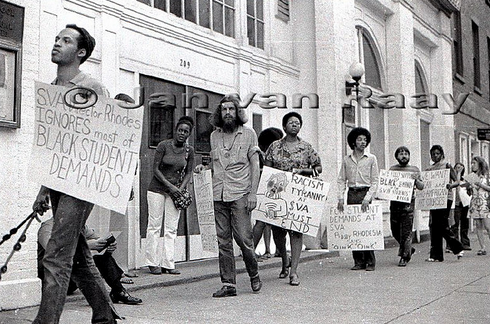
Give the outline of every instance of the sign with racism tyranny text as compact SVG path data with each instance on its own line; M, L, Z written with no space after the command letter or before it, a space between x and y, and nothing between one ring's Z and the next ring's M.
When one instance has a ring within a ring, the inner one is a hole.
M211 170L207 170L198 174L194 173L193 176L194 189L197 213L203 251L206 251L214 253L218 253L218 246L215 223L214 208L213 196L212 177Z
M424 184L424 189L416 193L415 205L415 209L425 210L440 209L448 208L447 207L448 190L446 187L450 179L450 170L448 169L441 170L425 171L421 172L421 178Z
M329 184L317 179L310 178L264 166L259 184L257 196L257 206L252 213L253 218L264 222L311 236L316 236L319 229L322 216L329 189Z
M143 122L143 108L125 109L119 107L116 100L99 95L92 107L84 109L75 109L66 104L71 96L65 95L69 88L36 82L35 87L35 107L34 140L31 159L30 172L31 179L45 186L120 213L125 214L138 162Z
M379 183L378 185L377 198L385 200L396 201L410 203L412 198L414 183L415 179L411 178L412 172L395 171L387 170L380 170Z
M327 206L327 227L328 249L333 250L384 250L383 220L382 211L382 206L379 204L370 204L368 212L361 212L361 205L345 205L343 212L338 211L337 206L331 205Z

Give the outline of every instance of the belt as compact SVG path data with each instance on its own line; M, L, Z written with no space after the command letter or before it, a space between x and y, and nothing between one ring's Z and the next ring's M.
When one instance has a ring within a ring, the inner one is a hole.
M367 191L371 188L369 187L349 187L349 191L358 192Z

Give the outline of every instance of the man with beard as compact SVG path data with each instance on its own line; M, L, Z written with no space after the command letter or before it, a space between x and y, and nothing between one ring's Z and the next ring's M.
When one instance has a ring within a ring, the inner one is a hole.
M390 221L391 231L393 236L399 244L398 256L400 256L400 260L398 266L402 267L406 266L415 250L411 245L412 241L413 215L415 200L415 195L412 195L412 199L410 203L395 201L390 201ZM399 164L391 166L390 170L394 171L410 172L411 176L414 180L414 187L421 191L424 187L424 183L421 181L419 168L408 164L410 160L410 152L408 148L404 146L400 146L396 150L394 155Z
M361 212L367 212L377 190L379 175L377 159L375 155L365 152L365 150L371 141L371 134L366 128L358 127L351 130L347 137L348 146L353 150L351 154L346 155L343 159L337 182L338 186L338 210L343 213L344 207L344 194L346 189L346 185L348 186L347 199L347 204L361 204ZM350 270L359 270L374 271L376 262L374 250L364 250L358 251L354 250L352 253L355 265Z
M245 113L240 107L240 98L238 94L230 94L222 98L215 112L210 118L210 123L217 128L210 136L211 152L211 166L213 173L213 194L216 229L218 241L220 274L223 287L212 295L215 297L236 296L236 278L235 261L233 251L233 237L240 248L251 283L252 290L257 293L263 285L259 278L257 261L254 250L251 221L251 211L256 207L257 201L256 195L259 181L259 150L257 137L254 131L244 125L247 120ZM206 168L202 165L197 165L194 172L198 173Z

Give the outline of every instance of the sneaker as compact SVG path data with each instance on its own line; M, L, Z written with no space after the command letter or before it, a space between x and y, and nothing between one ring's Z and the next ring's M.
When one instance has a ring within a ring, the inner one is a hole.
M235 296L237 295L236 290L236 288L232 286L228 286L224 285L221 289L215 292L212 296L216 298L226 297Z
M250 279L251 283L251 287L254 292L258 292L260 291L262 287L262 283L259 276L258 275Z

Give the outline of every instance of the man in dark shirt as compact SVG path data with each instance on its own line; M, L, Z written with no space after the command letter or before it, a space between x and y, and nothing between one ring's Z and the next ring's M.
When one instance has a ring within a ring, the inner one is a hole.
M415 250L411 246L412 241L413 215L415 200L415 196L413 195L410 203L395 201L390 201L390 222L392 234L393 236L399 244L398 256L400 256L399 266L404 267L410 261L411 257ZM408 148L403 145L395 150L395 157L399 164L391 166L390 170L394 171L411 172L410 176L415 180L414 185L418 190L422 190L424 185L420 178L420 170L415 166L409 165L410 157L410 152Z

